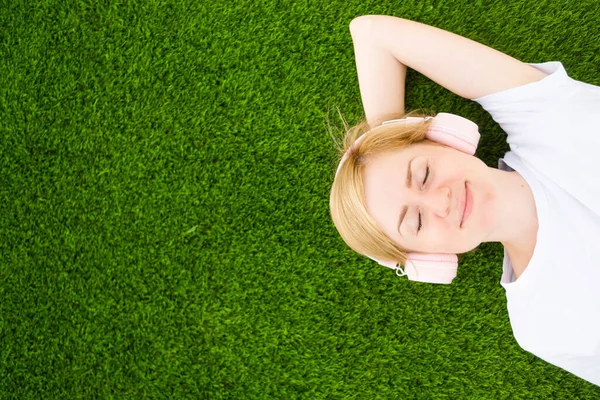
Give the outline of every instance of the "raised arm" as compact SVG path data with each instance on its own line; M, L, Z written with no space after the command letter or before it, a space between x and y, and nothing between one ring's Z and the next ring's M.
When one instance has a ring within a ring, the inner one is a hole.
M380 15L367 15L354 18L350 24L350 30L353 41L361 96L367 120L372 125L380 123L385 119L394 118L404 113L404 97L406 66L412 68L459 96L469 99L474 99L529 83L541 80L546 74L512 57L477 42L444 30L417 22L396 17Z

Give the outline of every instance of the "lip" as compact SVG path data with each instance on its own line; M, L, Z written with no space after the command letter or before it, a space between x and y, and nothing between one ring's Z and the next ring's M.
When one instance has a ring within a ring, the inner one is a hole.
M460 226L462 228L465 221L467 220L471 213L472 207L472 195L469 190L467 184L467 182L465 182L465 192L463 205L463 209Z

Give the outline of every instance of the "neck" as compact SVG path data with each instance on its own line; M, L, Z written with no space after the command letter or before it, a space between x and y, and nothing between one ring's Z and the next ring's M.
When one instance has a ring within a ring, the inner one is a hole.
M537 212L533 195L530 187L522 176L516 171L511 172L499 170L495 170L494 174L497 182L496 187L499 194L499 212L496 219L496 228L485 241L488 242L501 242L509 253L516 254L521 254L530 250L531 242L537 236L538 225Z

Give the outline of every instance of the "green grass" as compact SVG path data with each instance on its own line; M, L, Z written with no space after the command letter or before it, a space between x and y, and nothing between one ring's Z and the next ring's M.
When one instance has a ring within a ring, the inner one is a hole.
M502 249L499 243L485 244L464 258L453 286L412 283L352 252L341 240L329 218L328 195L335 168L335 151L325 121L337 121L336 105L353 124L363 117L348 23L360 14L388 14L416 20L461 34L528 62L562 61L571 77L600 86L600 8L595 0L567 1L293 1L148 1L144 2L0 0L0 397L8 399L138 399L142 398L241 399L599 399L600 389L520 349L513 338L501 285ZM478 123L482 134L478 155L491 167L508 149L503 132L479 105L452 94L420 74L408 70L406 106L460 114Z

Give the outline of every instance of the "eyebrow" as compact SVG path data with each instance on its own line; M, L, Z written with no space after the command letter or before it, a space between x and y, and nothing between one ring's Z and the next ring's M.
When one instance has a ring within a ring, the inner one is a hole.
M406 186L410 189L412 186L412 174L411 167L412 161L416 158L414 157L408 162L408 167L406 179ZM407 212L408 208L407 206L404 206L400 214L397 229L401 236L400 227Z

